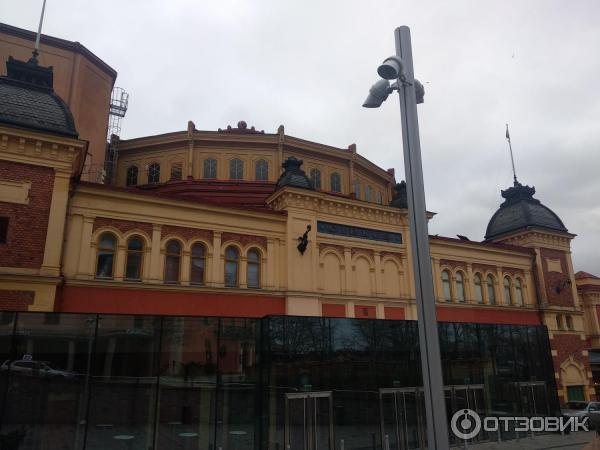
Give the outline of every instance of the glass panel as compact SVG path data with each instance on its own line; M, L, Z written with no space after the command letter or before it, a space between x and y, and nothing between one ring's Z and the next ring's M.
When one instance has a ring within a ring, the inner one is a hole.
M179 280L180 259L179 256L173 256L167 255L165 262L165 282L178 282Z
M465 301L463 276L461 272L457 272L455 277L456 281L456 293L457 299L460 303Z
M256 404L258 379L260 375L257 356L256 346L258 331L258 323L253 319L222 318L219 334L220 338L218 362L220 384L218 392L217 413L217 447L241 450L251 450L255 448L256 429L258 425L259 411Z
M331 187L331 191L337 193L341 192L341 182L340 175L337 173L333 173L331 176L330 181Z
M312 183L314 188L317 189L321 189L321 174L320 170L316 169L311 169L310 174L310 180Z
M149 166L148 171L148 183L158 183L160 180L160 166L158 163L154 163Z
M161 319L147 316L120 316L104 315L99 317L96 351L94 357L88 424L86 450L102 450L120 445L129 450L146 450L154 445L154 425L156 413L156 395L158 362L157 358Z
M214 159L205 159L203 165L203 178L210 179L214 179L216 178L217 166L217 161Z
M495 304L496 302L494 286L494 280L493 276L489 275L488 274L487 281L487 286L488 302L491 304Z
M127 173L126 185L128 186L137 185L138 170L137 166L133 166L128 168Z
M447 301L452 301L451 292L450 279L448 271L442 271L442 283L444 299Z
M98 251L96 278L113 278L113 273L114 251Z
M214 432L215 420L214 415L217 372L218 318L165 317L163 323L163 333L161 343L160 361L159 406L156 443L159 450L206 450L214 448Z
M509 305L512 304L512 298L510 285L510 281L508 277L504 277L504 296L505 304Z
M15 349L12 359L5 361L2 368L8 370L9 386L4 411L2 432L4 436L11 436L20 443L19 449L77 449L83 446L86 405L85 401L88 385L86 373L89 369L95 328L94 316L64 314L59 323L46 323L44 313L19 313L15 339Z
M264 160L259 160L256 164L256 172L255 176L256 180L263 181L269 180L268 179L268 163Z
M304 396L300 398L296 398L288 399L287 425L288 435L287 445L289 450L307 450L308 448L306 399Z
M524 306L524 302L522 286L521 280L517 278L515 283L516 299L517 304L521 306Z

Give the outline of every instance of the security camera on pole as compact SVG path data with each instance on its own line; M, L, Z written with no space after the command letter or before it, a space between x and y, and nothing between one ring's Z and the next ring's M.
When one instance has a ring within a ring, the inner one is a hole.
M382 78L372 86L363 106L370 108L379 107L392 91L397 90L399 94L409 217L409 227L412 251L418 320L427 427L428 449L449 450L447 422L436 314L436 309L433 285L422 166L416 104L423 103L424 93L423 85L414 76L410 32L406 25L395 29L396 56L389 57L379 67L377 71ZM391 85L389 80L394 79L395 83Z

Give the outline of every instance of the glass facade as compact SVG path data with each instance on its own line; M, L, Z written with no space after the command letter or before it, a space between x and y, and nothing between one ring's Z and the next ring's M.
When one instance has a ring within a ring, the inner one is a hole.
M3 362L0 372L0 440L6 448L33 449L114 449L239 450L249 449L296 450L383 449L425 448L426 443L417 323L409 321L274 316L261 319L0 312L0 350ZM547 333L545 327L443 323L439 325L448 415L468 406L484 415L552 415L559 412ZM479 440L497 438L480 435ZM502 439L513 437L507 432Z

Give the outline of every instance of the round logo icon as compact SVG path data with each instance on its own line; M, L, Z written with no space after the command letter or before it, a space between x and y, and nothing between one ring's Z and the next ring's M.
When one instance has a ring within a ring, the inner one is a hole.
M481 418L476 412L470 409L460 409L452 416L451 423L451 429L455 436L461 439L466 440L474 438L481 430Z

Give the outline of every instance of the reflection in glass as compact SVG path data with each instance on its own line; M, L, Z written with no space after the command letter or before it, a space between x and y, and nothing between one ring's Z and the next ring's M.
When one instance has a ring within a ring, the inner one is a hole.
M510 280L508 277L504 277L504 283L503 281L504 289L504 300L506 305L512 305L513 301L512 302L511 285Z
M458 271L457 271L455 276L456 294L457 300L460 302L465 302L464 284L464 280L462 272Z
M135 235L128 240L127 254L126 269L126 280L138 281L141 280L142 266L143 255L144 247L142 239Z
M202 243L197 243L192 246L191 257L191 268L190 279L191 283L198 284L203 284L205 280L205 273L206 251L205 247Z
M481 275L478 273L474 275L475 295L477 302L477 303L482 304L484 303L483 291Z
M20 313L17 321L14 348L10 357L5 360L1 367L4 377L8 376L10 388L7 393L2 424L2 434L13 438L20 442L19 449L79 449L83 444L85 428L86 401L88 384L87 380L95 328L95 315L64 314L59 324L46 324L45 314L27 313Z
M314 168L310 170L310 180L312 184L312 186L316 189L321 189L321 173L319 169L315 168Z
M113 270L116 245L116 237L111 233L103 233L100 237L98 244L96 278L113 278Z
M265 160L261 159L256 162L256 168L255 179L258 181L267 181L268 179L268 162Z
M487 287L488 303L493 305L496 304L495 287L494 288L495 280L494 278L490 273L487 277L487 283L486 281Z
M209 158L204 160L203 165L203 178L206 179L216 179L217 177L217 162L214 158Z
M515 282L516 301L519 306L524 306L524 300L522 283L520 278L517 278Z
M180 265L181 255L181 245L177 240L172 240L167 243L166 247L165 258L165 282L170 283L175 283L179 282Z
M442 281L442 285L444 298L447 302L451 302L452 301L451 292L450 279L450 275L448 271L444 270L441 275Z
M337 193L341 193L341 178L339 173L335 172L331 174L330 179L330 186L331 192Z
M260 253L257 249L252 249L248 251L247 258L247 286L251 288L260 288Z
M99 318L92 376L86 446L86 450L102 450L116 447L117 443L127 441L128 450L145 450L153 447L158 361L158 344L160 336L160 318L148 316L120 316L104 315Z
M225 287L238 287L239 260L239 253L236 247L231 246L226 249L225 254Z

